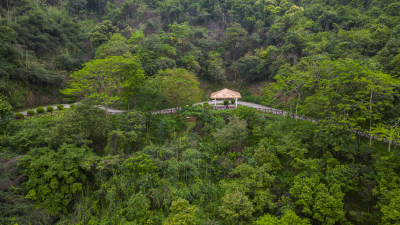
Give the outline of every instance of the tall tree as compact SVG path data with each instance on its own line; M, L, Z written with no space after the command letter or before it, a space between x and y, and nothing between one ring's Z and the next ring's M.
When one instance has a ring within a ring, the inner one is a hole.
M381 124L386 124L385 111L393 107L393 99L397 92L396 88L400 87L400 80L373 68L372 69L370 64L350 59L331 60L325 57L318 56L302 59L300 63L292 67L283 66L276 77L277 81L273 87L276 93L266 92L270 95L288 100L296 103L296 113L298 108L306 115L320 119L326 119L334 117L339 118L337 121L346 123L351 130L363 130L370 134L370 145L372 144L374 129Z
M166 69L168 70L161 71L157 74L156 79L160 86L162 95L164 100L171 106L180 106L186 104L200 102L202 94L199 86L200 84L197 80L196 76L190 72L184 69Z
M94 60L88 63L84 64L84 68L71 74L71 79L69 82L69 87L60 91L64 94L82 96L101 100L107 109L109 105L118 101L121 100L122 94L126 97L131 96L131 93L135 92L144 81L144 72L140 69L138 61L135 57L112 56L107 58Z

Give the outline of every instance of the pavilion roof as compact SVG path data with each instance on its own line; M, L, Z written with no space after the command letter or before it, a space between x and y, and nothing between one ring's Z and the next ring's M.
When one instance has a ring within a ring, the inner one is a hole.
M225 88L225 89L215 92L211 94L211 99L228 99L241 98L241 94L238 92L230 90Z

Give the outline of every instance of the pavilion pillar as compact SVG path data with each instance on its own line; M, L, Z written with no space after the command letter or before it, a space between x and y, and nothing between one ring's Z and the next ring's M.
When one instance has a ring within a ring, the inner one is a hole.
M237 108L237 98L235 98L235 108Z
M216 108L217 105L217 99L214 100L215 106Z

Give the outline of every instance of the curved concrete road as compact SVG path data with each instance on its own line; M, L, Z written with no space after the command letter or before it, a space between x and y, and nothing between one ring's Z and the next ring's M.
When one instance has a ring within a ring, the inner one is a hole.
M261 105L254 103L247 102L241 101L237 101L237 104L240 105L246 106L258 109L264 109L268 110L273 109L273 108ZM207 101L208 104L212 106L215 104L215 101L211 100L213 101ZM217 104L224 103L224 101L222 100L217 100ZM202 103L197 103L193 105L202 105L206 102L200 102Z
M123 110L111 109L110 107L108 110L109 113L116 114L123 112ZM27 116L27 111L31 110L35 111L36 114L36 108L32 108L32 109L17 112L17 113L21 113L25 116ZM70 108L71 105L76 105L80 103L73 103L71 104L57 104L59 105L63 105L65 109L66 108ZM57 105L50 105L48 106L52 106L55 111L57 109ZM102 109L105 110L105 107L103 106L97 106L97 107ZM46 110L46 107L49 107L47 106L42 107Z
M278 114L286 116L288 115L288 112L261 105L254 103L247 102L241 101L237 101L237 104L240 105L251 107L256 109L264 111L268 111L271 113ZM164 113L170 113L175 112L175 111L180 108L172 108L168 109L158 110L152 112L152 114ZM112 114L118 114L124 111L110 108L108 108L108 112ZM296 116L292 115L294 119L295 118L305 120L309 120L313 122L318 122L315 120L300 116ZM195 105L202 105L207 102L207 103L212 106L216 103L213 100L211 101L202 102L194 104ZM80 103L73 103L71 104L60 104L63 105L65 109L66 108L70 108L71 105L75 105ZM27 115L27 111L30 111L28 110L24 110L26 111L22 111L18 112L21 113L25 116ZM217 104L224 103L224 101L222 100L217 100ZM96 106L98 107L104 110L105 110L105 106ZM55 110L57 109L57 105L51 105L54 109ZM36 108L33 108L29 110L34 110L36 113ZM45 108L47 107L42 107Z
M254 108L258 110L267 112L280 115L287 116L289 113L285 111L272 108L254 103L247 102L241 101L237 101L237 104ZM157 110L152 112L153 116L155 114L160 114L158 113L165 114L172 113L178 110L180 108L169 108L171 109ZM290 116L293 118L303 120L311 121L312 122L317 123L319 122L315 119L305 117L298 115L294 115L293 112ZM365 137L370 138L370 135L362 131L352 130L351 131L351 132ZM108 108L108 112L112 114L119 114L123 112L125 110L120 110ZM66 108L70 108L71 105L75 105L80 103L73 103L71 104L61 104ZM210 101L206 101L210 106L214 106L215 102L214 100ZM27 115L27 110L24 111L18 112L21 113L25 116ZM222 100L216 100L217 104L224 103L224 101ZM379 136L373 136L372 138L375 140L379 139ZM193 105L202 105L206 102L200 102L202 103L197 103ZM382 142L389 143L388 139L383 139ZM98 107L104 110L105 110L105 106L96 106ZM53 105L53 108L56 109L58 105ZM31 109L34 110L36 109Z
M17 113L21 113L25 116L27 115L27 111L31 110L35 111L36 114L36 108L40 107L39 105L38 107L30 109L23 111L15 112ZM70 104L57 104L59 105L63 105L65 109L66 108L70 108L70 106L75 104L77 103L74 103ZM52 106L55 111L57 109L57 105L49 105L47 106L42 106L46 111L46 107L51 106Z

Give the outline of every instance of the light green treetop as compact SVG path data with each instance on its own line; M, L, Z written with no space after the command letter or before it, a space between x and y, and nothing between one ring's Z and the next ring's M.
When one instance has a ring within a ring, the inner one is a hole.
M64 94L82 96L101 100L103 104L107 107L111 104L120 100L123 93L128 98L130 93L134 92L144 81L144 72L139 67L139 63L135 57L112 56L104 59L97 59L85 64L82 69L71 74L71 79L69 82L69 87L60 91Z
M201 91L199 87L200 84L197 80L196 76L190 72L184 69L168 69L160 72L155 78L159 84L161 88L162 95L165 100L169 105L174 106L180 106L186 104L197 102L201 101Z

